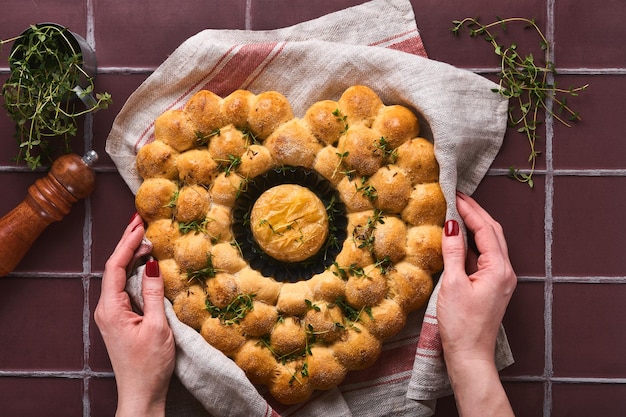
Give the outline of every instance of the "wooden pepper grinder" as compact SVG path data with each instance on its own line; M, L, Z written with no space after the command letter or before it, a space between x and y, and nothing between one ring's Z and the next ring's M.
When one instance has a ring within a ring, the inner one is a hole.
M0 277L7 275L17 266L31 246L48 225L55 221L59 221L68 213L75 202L88 196L93 191L95 182L95 174L91 167L98 159L97 153L91 149L82 157L76 154L66 154L55 160L47 176L38 179L29 187L27 196L21 203L0 220Z

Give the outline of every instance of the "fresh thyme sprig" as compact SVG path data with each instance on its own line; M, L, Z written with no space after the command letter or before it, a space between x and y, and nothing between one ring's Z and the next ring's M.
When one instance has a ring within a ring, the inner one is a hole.
M528 159L530 168L527 174L513 167L508 168L512 177L532 188L534 184L533 179L537 157L542 153L536 149L536 141L538 137L537 128L544 121L540 114L542 110L567 127L571 126L570 122L581 120L580 114L567 104L567 97L574 97L587 88L588 84L579 87L559 88L552 78L556 73L554 63L550 61L550 46L546 37L533 19L512 17L504 19L500 17L490 24L482 24L475 18L468 18L453 21L454 26L451 30L457 36L463 27L467 28L471 37L482 37L492 45L495 53L501 58L499 88L494 91L509 99L508 117L510 126L517 127L518 132L525 135L529 142L530 152ZM532 54L522 56L513 42L510 46L501 45L496 39L494 31L497 27L506 32L508 23L518 23L533 30L539 36L541 49L544 53L544 65L538 64Z
M229 304L226 307L220 308L214 305L207 299L206 302L206 307L213 318L218 318L225 325L238 324L244 319L248 312L252 311L254 307L253 304L253 299L255 295L245 294L240 294Z
M218 163L218 169L224 172L227 177L240 165L242 161L241 157L236 156L228 153L228 159L222 159L216 160Z
M205 283L207 279L215 277L216 271L213 265L212 259L212 255L208 253L207 258L206 266L204 268L197 270L191 270L187 271L187 278L189 283L195 282L199 284L204 287Z
M348 131L349 127L349 125L347 121L347 115L344 115L337 107L332 113L336 118L337 121L342 122L344 126L342 131L340 133L342 134Z
M220 129L215 129L207 134L200 131L196 131L195 133L196 139L196 146L203 146L207 145L210 140L213 136L219 136L221 133Z

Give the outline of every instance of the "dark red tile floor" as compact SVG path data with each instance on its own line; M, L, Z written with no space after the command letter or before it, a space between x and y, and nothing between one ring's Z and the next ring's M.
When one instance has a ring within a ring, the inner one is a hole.
M512 129L506 133L504 146L475 196L505 227L510 247L510 255L520 281L504 321L517 363L501 373L517 416L623 416L626 411L626 323L622 297L626 297L626 261L622 251L626 244L626 143L623 139L623 93L626 89L626 51L621 41L626 38L626 27L620 22L626 14L626 2L607 1L590 13L589 3L578 0L533 0L517 2L490 0L447 1L411 0L428 56L496 79L498 60L484 41L451 35L452 20L478 15L485 23L497 17L534 17L552 45L559 86L591 84L588 90L570 102L581 114L583 120L570 129L549 118L540 130L538 169L533 190L506 177L509 165L524 167L528 153L526 140ZM96 47L99 69L97 89L113 93L114 103L109 110L87 117L73 146L76 152L93 147L99 154L96 189L90 198L75 205L67 218L46 229L13 274L0 280L0 414L10 416L109 416L114 414L116 393L110 362L91 316L99 295L102 267L133 211L133 197L103 149L109 129L126 99L181 42L204 28L261 30L288 26L363 2L358 0L256 0L175 2L156 0L142 3L141 7L108 0L29 2L5 0L0 20L0 38L8 37L39 21L55 21L68 26ZM33 172L10 161L16 152L10 120L0 113L0 190L0 216L22 201L29 185L44 172ZM510 30L507 36L538 54L538 43L529 32ZM436 417L457 416L452 397L440 400ZM0 51L0 81L6 80L8 46Z

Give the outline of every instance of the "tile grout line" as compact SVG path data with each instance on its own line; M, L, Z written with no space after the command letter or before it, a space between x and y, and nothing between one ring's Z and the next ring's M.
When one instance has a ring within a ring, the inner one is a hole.
M244 24L245 30L251 30L252 28L252 0L246 0L245 9L245 20Z
M545 122L546 146L545 208L544 217L544 239L545 252L544 256L546 277L544 285L544 358L544 394L543 417L551 417L553 409L553 388L552 384L553 372L553 287L552 253L553 237L554 170L553 157L554 121L550 114L553 104L552 100L546 100L546 107ZM555 41L554 37L555 23L555 5L554 0L546 0L546 38L550 46L548 60L555 64L554 47ZM550 83L554 82L552 74L548 74L548 79Z
M92 239L92 214L91 197L88 196L85 200L85 213L83 235L83 274L82 278L83 288L83 326L82 330L83 336L83 374L82 378L83 388L82 404L83 410L83 417L90 417L91 413L90 392L90 379L92 372L90 365L90 296L91 255ZM94 4L93 0L86 0L86 41L96 52ZM93 149L93 118L92 114L87 114L85 119L84 138L84 147L85 151Z

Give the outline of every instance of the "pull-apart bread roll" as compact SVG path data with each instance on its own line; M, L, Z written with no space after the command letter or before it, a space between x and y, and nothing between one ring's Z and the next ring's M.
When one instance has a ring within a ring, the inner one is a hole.
M381 354L382 342L402 329L409 313L424 306L433 291L433 276L442 270L441 233L447 207L438 182L439 170L431 142L421 137L418 117L406 106L384 103L375 91L365 86L352 86L337 99L314 102L301 117L295 116L287 99L276 90L259 93L239 90L223 98L205 90L197 92L182 108L167 110L155 120L154 140L142 147L136 156L137 170L144 180L136 195L136 208L147 223L146 236L153 244L153 256L161 262L167 298L171 301L179 319L197 331L206 341L235 361L253 383L265 385L277 400L288 405L307 400L315 390L329 390L340 384L348 372L372 366Z

